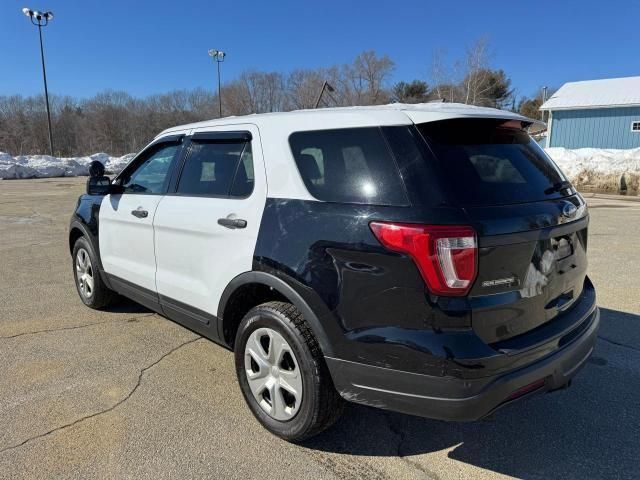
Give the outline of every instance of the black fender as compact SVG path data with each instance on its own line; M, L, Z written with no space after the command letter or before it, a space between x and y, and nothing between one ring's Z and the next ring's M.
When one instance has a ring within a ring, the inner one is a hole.
M227 286L222 294L219 304L217 317L219 318L220 338L224 338L222 330L223 318L224 313L227 303L235 291L242 286L248 284L262 284L272 288L282 295L300 311L311 328L319 344L324 355L329 356L333 356L333 348L326 331L316 311L319 307L315 304L313 309L307 300L290 284L296 281L290 278L288 282L280 278L283 274L279 272L277 277L270 273L259 271L252 271L243 273L235 277Z
M71 222L69 228L69 237L71 252L73 251L73 245L71 244L72 234L74 230L79 230L83 236L87 239L90 244L95 255L98 270L100 273L102 280L109 289L113 289L107 275L105 274L101 259L99 247L98 235L92 233L87 225L80 221L74 219Z
M70 223L69 228L69 243L71 252L72 254L73 247L72 238L78 236L76 235L71 236L74 230L79 230L81 235L87 238L97 255L99 256L99 253L97 239L97 235L93 234L85 223L80 221L74 218Z
M112 288L104 271L101 259L99 244L99 213L101 204L104 196L98 196L82 195L79 199L76 209L71 219L69 226L69 240L70 252L72 254L74 238L78 236L73 232L78 231L89 241L95 255L98 269L101 274L103 280L108 288Z

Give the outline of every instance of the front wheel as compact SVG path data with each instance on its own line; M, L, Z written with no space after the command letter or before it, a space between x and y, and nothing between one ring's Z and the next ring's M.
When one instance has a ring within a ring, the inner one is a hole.
M318 344L309 326L295 306L282 302L268 302L252 309L241 322L235 339L235 360L237 377L244 397L251 411L264 427L276 435L288 441L300 441L319 433L333 424L342 412L344 402L336 391Z
M85 237L80 237L75 243L72 254L73 258L73 271L76 288L80 297L84 304L93 309L97 309L105 307L111 304L117 296L114 292L109 289L104 283L97 268L97 262L96 257L91 246Z

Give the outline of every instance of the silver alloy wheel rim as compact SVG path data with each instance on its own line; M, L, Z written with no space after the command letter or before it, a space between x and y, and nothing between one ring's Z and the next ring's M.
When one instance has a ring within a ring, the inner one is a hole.
M88 252L83 248L78 250L76 257L76 277L79 291L83 297L88 298L93 294L94 288L94 280L92 264Z
M271 328L260 328L251 333L245 346L245 369L248 385L256 401L265 412L274 419L281 421L287 421L295 416L301 405L303 394L303 386L302 377L297 360L290 346L281 334Z

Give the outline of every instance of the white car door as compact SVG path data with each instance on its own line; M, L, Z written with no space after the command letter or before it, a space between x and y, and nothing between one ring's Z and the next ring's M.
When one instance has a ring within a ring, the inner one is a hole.
M128 284L143 288L157 298L155 280L156 265L154 248L153 221L157 207L168 187L173 167L180 155L181 141L171 136L167 141L156 142L143 151L119 176L115 183L123 188L123 193L107 195L102 201L99 214L99 247L102 264L105 271L119 286L132 287Z
M244 124L210 128L206 131L193 131L191 137L186 140L183 167L174 193L168 193L159 204L154 220L156 263L156 283L163 309L187 322L194 320L200 323L196 328L209 324L217 313L218 304L223 291L232 279L243 272L251 271L254 251L267 194L266 179L258 128L254 125Z

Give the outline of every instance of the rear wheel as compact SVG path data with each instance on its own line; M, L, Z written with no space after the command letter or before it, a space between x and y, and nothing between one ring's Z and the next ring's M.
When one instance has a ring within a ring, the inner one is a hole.
M264 427L281 438L291 441L300 441L316 434L332 425L342 412L343 402L334 387L316 339L299 311L293 305L283 302L268 302L252 309L243 319L238 330L235 343L235 359L237 376L244 397L252 412Z
M74 245L72 256L73 258L73 270L76 288L80 297L84 304L91 308L97 309L105 307L113 303L117 295L109 289L105 285L96 266L97 264L96 257L90 244L85 237L80 237Z

